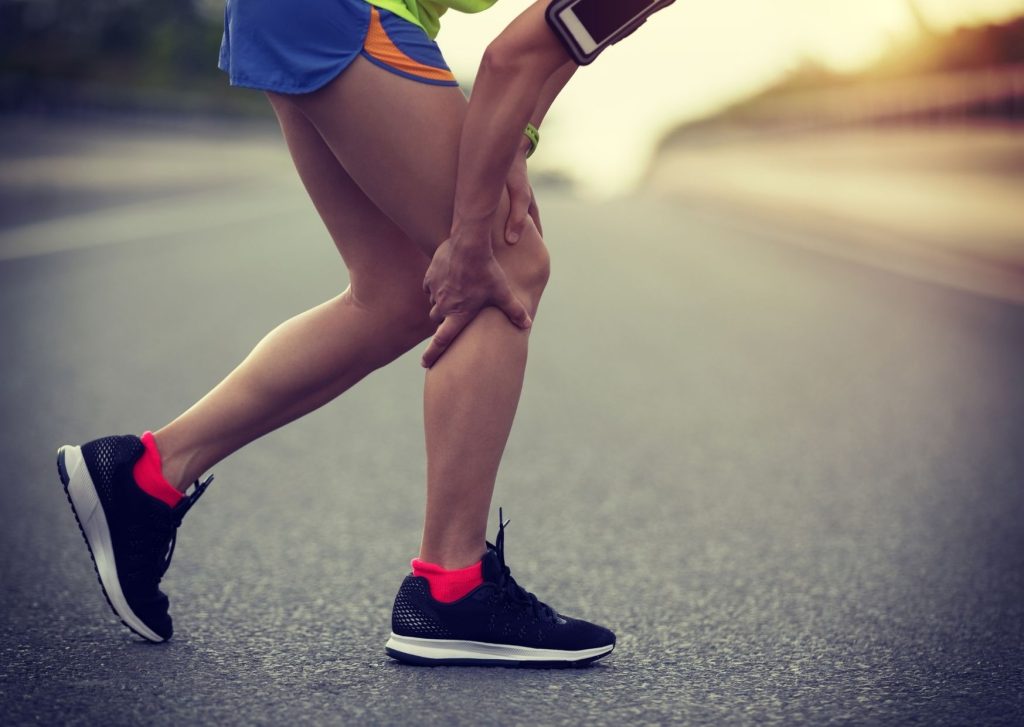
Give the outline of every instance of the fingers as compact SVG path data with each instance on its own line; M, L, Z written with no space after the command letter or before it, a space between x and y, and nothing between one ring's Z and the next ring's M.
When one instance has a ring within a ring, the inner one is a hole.
M444 321L445 317L444 313L441 310L439 304L432 301L432 307L429 312L428 316L433 323L440 325Z
M510 188L510 209L506 229L505 239L508 244L513 245L517 243L521 237L532 200L532 194L523 194L521 190L514 190Z
M499 295L495 297L495 305L501 309L513 324L522 329L528 329L532 324L532 320L525 306L513 292L510 287L506 284Z
M421 365L425 368L431 368L454 342L464 329L474 319L475 315L450 315L443 320L421 358ZM498 307L502 310L512 323L522 329L526 329L532 326L532 320L524 305L509 289L506 296L497 301ZM431 312L431 318L435 320L435 315L439 315L436 305Z
M423 355L420 364L425 368L432 367L472 319L472 316L448 316L439 327Z

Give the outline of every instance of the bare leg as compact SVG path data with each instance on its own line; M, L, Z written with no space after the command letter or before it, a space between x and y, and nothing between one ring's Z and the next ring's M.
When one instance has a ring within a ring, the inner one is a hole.
M477 561L484 551L486 520L497 472L518 403L526 360L529 333L515 327L495 308L482 312L427 374L424 400L428 472L426 517L420 558L449 568L462 567ZM338 158L369 197L429 254L447 237L451 221L458 143L466 102L458 91L409 82L359 59L344 74L322 90L296 100ZM495 231L496 254L516 292L534 314L548 276L548 256L536 227L529 223L519 244L511 248L502 242L507 203L505 199Z
M298 171L350 270L351 286L341 295L290 320L271 332L225 380L181 416L155 433L168 481L181 490L214 464L255 439L329 402L375 369L386 364L420 342L434 330L427 317L429 307L420 287L429 260L396 226L371 203L340 166L312 126L300 113L281 102L274 103Z
M498 469L518 405L527 358L529 331L513 326L502 311L492 308L482 311L426 375L424 398L424 417L427 452L427 506L420 558L450 568L461 568L476 562L484 552L487 517ZM505 265L515 292L534 317L548 275L547 257L536 229L529 223L519 244L528 246L517 252L529 255L529 247L538 247L531 270Z

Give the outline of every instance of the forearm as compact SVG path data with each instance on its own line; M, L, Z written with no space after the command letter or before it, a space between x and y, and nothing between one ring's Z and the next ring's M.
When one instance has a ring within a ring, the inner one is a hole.
M460 231L465 224L481 228L493 217L508 169L518 155L526 154L530 147L530 142L522 132L526 122L521 125L514 111L529 107L530 99L534 98L533 111L526 119L536 127L540 127L553 102L578 68L576 63L569 61L561 66L541 85L539 94L533 84L520 83L521 100L505 90L497 78L491 79L482 71L474 91L460 146L459 180L462 186L456 190L455 222ZM475 149L493 150L488 154L476 154ZM487 123L506 118L507 124ZM512 145L503 143L510 138L516 139ZM507 147L511 148L511 154L500 153ZM503 103L506 108L498 107Z
M485 60L475 83L461 137L454 207L453 236L464 227L489 226L496 211L509 169L524 140L523 131L538 105L541 84L535 79L511 69L490 67Z
M555 71L543 86L539 95L538 100L530 121L533 125L539 128L553 103L564 87L569 81L579 67L574 61L569 61Z
M481 244L490 238L485 233L493 223L510 166L522 146L524 128L535 116L540 121L560 89L572 74L565 67L570 61L566 52L547 26L543 15L546 4L543 0L533 5L510 25L487 49L472 94L461 137L455 199L452 238L477 239Z

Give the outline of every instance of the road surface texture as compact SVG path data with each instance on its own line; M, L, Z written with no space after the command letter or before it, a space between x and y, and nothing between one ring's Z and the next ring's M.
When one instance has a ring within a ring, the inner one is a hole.
M168 645L145 645L118 624L104 602L55 470L55 449L62 443L158 427L208 390L274 325L343 289L344 270L274 137L237 138L226 131L146 132L86 125L74 135L41 125L22 126L20 146L5 136L5 228L0 233L2 464L0 551L0 716L4 724L316 724L1021 724L1024 715L1024 308L771 241L683 205L634 198L596 204L552 194L541 198L555 270L534 334L526 390L494 500L511 516L506 548L516 577L559 610L610 625L620 636L615 654L590 669L564 671L405 667L384 656L391 600L417 548L423 496L420 373L415 352L373 376L340 400L216 466L216 482L185 522L167 578L177 633Z

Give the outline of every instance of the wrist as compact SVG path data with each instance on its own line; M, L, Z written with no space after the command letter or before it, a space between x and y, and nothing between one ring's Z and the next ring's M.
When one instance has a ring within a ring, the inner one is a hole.
M493 225L493 215L474 217L463 217L455 214L450 236L452 246L467 250L482 249L490 250L491 244L491 232Z
M524 134L523 134L519 143L517 151L518 156L528 157L533 149L533 142Z
M457 199L453 215L452 230L453 234L463 232L473 234L489 230L498 211L498 203L485 205L459 204Z
M529 148L526 154L528 158L535 152L539 145L540 141L540 131L532 122L527 124L524 130L523 135L528 142Z

